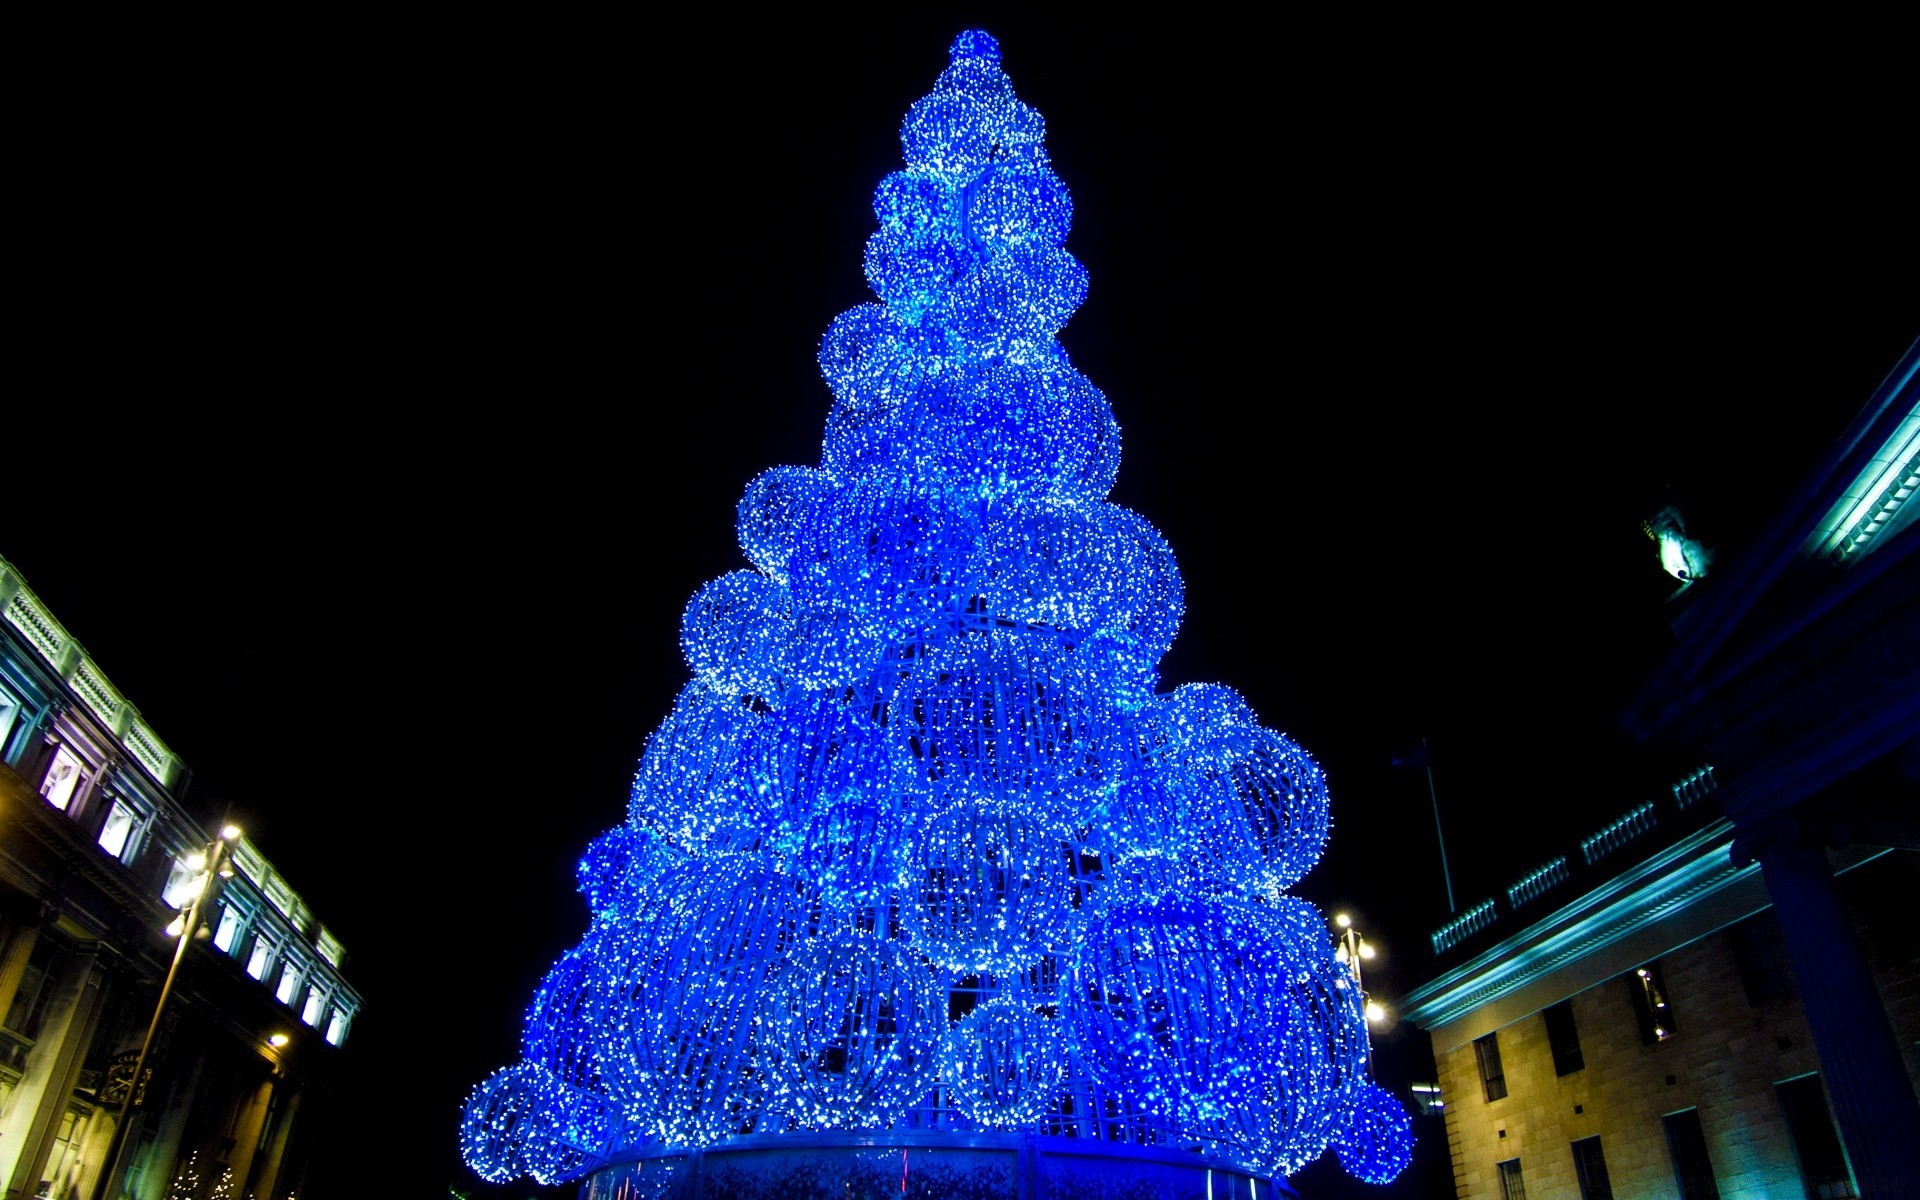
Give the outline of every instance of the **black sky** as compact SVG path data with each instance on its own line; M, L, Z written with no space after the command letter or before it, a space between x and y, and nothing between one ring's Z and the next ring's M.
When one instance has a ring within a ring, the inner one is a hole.
M196 797L224 799L347 948L368 1008L352 1042L366 1091L340 1110L325 1180L343 1193L389 1152L436 1189L452 1174L457 1106L474 1082L514 1057L519 1015L543 971L585 928L571 865L588 838L621 820L635 760L681 684L678 614L701 582L743 565L731 528L741 487L766 466L815 462L829 398L812 356L834 314L869 297L858 270L872 186L899 162L897 126L968 24L995 32L1018 94L1044 114L1092 289L1061 341L1112 403L1126 439L1117 499L1156 523L1181 559L1189 611L1161 680L1226 682L1326 766L1336 806L1332 846L1301 893L1356 913L1385 952L1374 990L1409 986L1424 933L1446 915L1426 778L1390 769L1391 753L1429 738L1458 899L1478 899L1649 791L1673 764L1627 743L1612 718L1665 646L1668 588L1638 523L1671 501L1706 542L1732 554L1920 332L1910 205L1911 109L1885 72L1883 29L1508 24L1462 12L1228 21L1201 13L1095 27L1062 15L933 6L806 19L516 23L154 31L50 43L28 153L30 309L0 417L8 486L0 550L193 769Z

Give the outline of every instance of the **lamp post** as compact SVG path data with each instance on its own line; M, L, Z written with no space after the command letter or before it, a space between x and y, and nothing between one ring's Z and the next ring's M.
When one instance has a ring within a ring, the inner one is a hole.
M186 909L167 928L168 935L177 937L177 944L131 1074L103 1160L100 1174L93 1192L93 1200L104 1200L118 1172L119 1159L124 1151L131 1112L136 1097L142 1090L142 1075L180 966L202 922L215 878L232 873L223 861L241 832L237 826L225 824L219 835L202 853L202 876Z
M1335 956L1336 960L1347 967L1363 1000L1365 1017L1369 1024L1378 1025L1386 1020L1387 1014L1385 1007L1368 998L1363 984L1361 963L1374 957L1376 953L1346 913L1338 913L1333 920L1340 930Z

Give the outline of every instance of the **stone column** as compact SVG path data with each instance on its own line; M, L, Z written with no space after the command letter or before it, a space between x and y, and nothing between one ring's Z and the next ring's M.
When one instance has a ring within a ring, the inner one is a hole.
M245 1195L255 1155L260 1143L273 1092L273 1080L264 1078L250 1093L241 1107L234 1126L233 1145L228 1161L232 1174L235 1195Z
M23 905L21 911L6 922L4 942L0 942L0 1021L4 1019L11 1006L37 940L41 922L38 913L31 907Z
M18 1100L34 1081L40 1085L29 1093L34 1101L33 1117L26 1131L5 1192L7 1200L21 1200L36 1194L56 1133L67 1108L97 1026L100 996L105 987L105 974L95 968L97 946L87 946L76 953L77 985L63 1012L50 1021L46 1034L35 1047L35 1066L16 1093Z
M1905 1070L1898 1044L1834 880L1823 843L1794 822L1742 834L1734 846L1735 857L1759 860L1785 942L1795 982L1819 1057L1821 1076L1858 1182L1867 1197L1920 1195L1920 1105ZM1887 914L1888 919L1911 919L1911 914Z
M279 1195L280 1171L290 1136L298 1116L302 1095L301 1091L293 1090L284 1099L282 1109L275 1118L273 1130L257 1180L256 1195L263 1200L271 1200Z

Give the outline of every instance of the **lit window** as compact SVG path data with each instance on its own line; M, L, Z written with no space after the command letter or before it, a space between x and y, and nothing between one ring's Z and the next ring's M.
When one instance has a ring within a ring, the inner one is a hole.
M1677 1020L1657 962L1650 962L1627 974L1626 978L1643 1043L1654 1044L1671 1038L1677 1032Z
M311 985L308 990L307 998L302 1013L302 1020L310 1026L318 1026L325 1004L325 996L320 987Z
M1501 1057L1496 1033L1490 1033L1474 1041L1474 1045L1487 1101L1491 1102L1505 1097L1507 1093Z
M110 855L125 862L131 852L133 840L132 836L139 823L139 813L125 801L116 798L98 840L98 844Z
M276 998L283 1003L291 1005L299 983L300 973L296 962L289 961L284 965L276 993Z
M67 809L78 786L84 777L84 769L80 760L65 746L61 745L56 748L40 786L40 793L55 807L63 810Z
M332 1012L325 1035L325 1040L329 1043L337 1046L342 1042L346 1034L351 1018L351 1013L345 1009L337 1007Z
M272 944L264 939L255 941L246 969L249 975L258 980L263 980L270 965L274 948Z
M222 951L231 954L237 942L242 924L242 919L237 909L229 905L223 907L221 917L214 938L214 945Z
M54 1181L66 1181L78 1176L82 1149L91 1112L70 1104L58 1126L42 1176L40 1195L51 1195Z
M162 901L171 908L180 909L186 907L198 892L204 877L204 863L196 868L188 859L176 859L172 865L167 883L162 893Z

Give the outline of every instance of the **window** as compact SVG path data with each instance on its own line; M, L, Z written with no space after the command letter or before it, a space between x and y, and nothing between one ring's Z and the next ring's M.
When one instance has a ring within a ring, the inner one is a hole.
M1662 1117L1680 1200L1720 1200L1697 1108L1687 1109Z
M1476 1040L1474 1044L1487 1101L1491 1102L1505 1097L1507 1093L1496 1032L1488 1034Z
M310 1026L318 1026L325 1006L326 996L319 985L313 985L308 988L306 1001L301 1016L302 1021Z
M165 905L176 909L184 909L192 902L201 887L206 865L204 857L196 853L185 858L177 858L172 864L167 882L160 897Z
M15 726L21 705L5 688L0 688L0 761L6 761L6 755L9 738Z
M1667 1040L1677 1031L1677 1023L1661 974L1659 966L1657 962L1646 964L1629 973L1626 978L1643 1043L1652 1044Z
M76 1188L81 1169L81 1150L92 1109L70 1104L63 1116L54 1139L44 1170L38 1196L71 1195Z
M57 936L43 927L34 943L3 1024L9 1030L30 1041L38 1038L53 997L55 977L59 974L66 957L65 950Z
M1574 1141L1571 1145L1581 1200L1612 1200L1612 1193L1599 1135Z
M1844 1151L1830 1114L1824 1089L1816 1073L1775 1084L1794 1146L1807 1196L1816 1200L1838 1200L1859 1195L1853 1186Z
M1557 1076L1563 1076L1582 1070L1584 1063L1570 999L1549 1007L1542 1013Z
M234 952L240 936L243 920L238 910L232 904L223 904L220 919L213 939L216 947L229 955Z
M1497 1163L1502 1200L1526 1200L1526 1193L1522 1177L1520 1159L1514 1158Z
M123 863L131 863L139 853L150 813L143 812L141 808L125 797L115 796L98 840L102 849Z
M271 963L275 947L272 942L264 938L257 938L249 957L246 969L248 974L257 980L264 980Z
M291 1005L298 988L301 974L298 963L290 960L283 967L280 980L276 990L276 998L282 1003Z
M79 786L85 778L86 773L82 761L64 745L57 745L39 787L40 794L55 807L64 811L68 808Z
M345 1008L336 1006L333 1010L324 1036L328 1043L338 1046L343 1041L352 1017L352 1012Z
M1773 913L1767 909L1737 924L1731 930L1732 945L1736 962L1749 1003L1756 1007L1792 992L1791 978L1784 939Z

